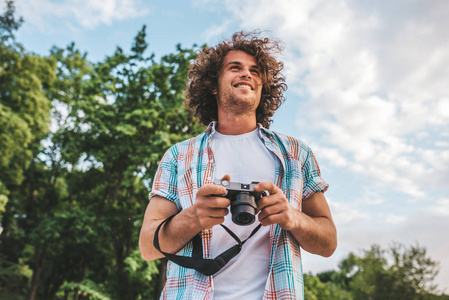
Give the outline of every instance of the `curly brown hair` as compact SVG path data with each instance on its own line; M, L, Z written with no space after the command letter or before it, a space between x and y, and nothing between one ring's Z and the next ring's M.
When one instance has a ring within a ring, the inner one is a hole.
M238 32L233 35L231 40L221 42L215 47L204 48L198 55L196 60L190 67L188 75L190 79L185 93L186 99L185 104L194 114L198 119L200 123L206 126L212 121L218 120L218 110L216 97L212 92L217 89L218 81L218 75L222 67L224 58L230 51L237 50L243 51L251 55L256 59L261 75L263 85L260 103L256 111L256 120L265 127L269 128L273 114L285 100L283 93L287 88L284 75L281 72L284 66L282 61L277 61L273 54L281 52L281 48L278 42L266 38L259 38L260 32L256 31L250 33Z

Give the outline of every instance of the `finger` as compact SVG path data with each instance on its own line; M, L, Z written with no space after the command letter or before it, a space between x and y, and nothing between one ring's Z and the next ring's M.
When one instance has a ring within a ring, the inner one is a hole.
M225 180L229 182L230 182L231 178L232 177L228 174L224 175L220 180L221 181Z
M278 206L277 205L269 204L270 205L265 205L260 207L260 208L258 207L260 211L259 214L259 219L262 220L271 215L273 215L278 214L282 212L282 209Z
M261 207L260 208L259 217L262 219L271 214L277 213L279 211L275 211L275 207L272 207L275 205L266 205Z
M262 210L270 206L272 206L278 203L279 202L279 198L277 194L276 196L276 193L271 194L270 192L270 195L268 195L264 196L257 201L257 208L258 210Z
M208 197L206 196L221 195L225 195L226 193L226 189L222 186L210 184L209 185L205 185L198 189L197 194L199 196L203 196Z
M269 196L265 196L261 198L256 202L257 208L258 211L262 211L265 208L271 205L273 205L272 201L267 197Z
M223 217L214 217L210 216L212 217L206 217L201 219L200 222L201 226L205 229L209 229L216 225L221 224L224 222L225 218Z
M199 207L197 210L197 215L202 218L207 218L212 217L216 218L219 217L223 217L227 215L229 213L227 207L223 208L224 207Z
M209 209L209 216L215 218L220 218L225 216L228 215L229 211L227 208L211 208L213 209Z
M230 200L224 197L218 197L211 196L207 197L201 197L197 199L196 205L203 208L208 209L223 209L227 208L230 204Z
M270 195L272 195L280 191L280 189L272 182L260 182L262 183L258 183L254 188L254 190L259 192L264 191L268 191Z
M282 215L280 214L274 214L276 215L271 215L264 217L266 218L260 218L259 216L259 222L264 226L275 224L280 224L283 220Z

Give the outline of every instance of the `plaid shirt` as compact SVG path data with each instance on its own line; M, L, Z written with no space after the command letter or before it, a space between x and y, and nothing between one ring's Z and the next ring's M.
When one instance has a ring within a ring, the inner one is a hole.
M215 176L215 163L211 145L211 138L215 131L215 122L212 122L204 132L197 136L173 146L165 154L157 170L150 196L158 195L174 202L180 211L195 204L195 196L198 189L203 185L213 183ZM260 136L266 148L276 156L276 185L281 189L292 206L301 211L302 200L318 191L325 191L329 185L321 178L319 168L311 149L299 140L273 132L258 125ZM270 234L271 252L268 276L263 299L304 299L302 267L301 261L300 246L290 233L282 229L276 224L270 226ZM206 276L192 269L185 268L169 261L167 269L167 281L160 299L213 299L213 276ZM201 232L205 258L210 258L211 240L212 229L208 229ZM192 253L192 245L190 242L176 254L190 257Z

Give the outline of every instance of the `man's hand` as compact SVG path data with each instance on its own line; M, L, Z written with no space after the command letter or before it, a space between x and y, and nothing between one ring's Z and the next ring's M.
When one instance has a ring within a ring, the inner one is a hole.
M226 194L226 189L222 186L209 184L199 188L196 194L196 203L185 210L179 211L175 203L169 200L159 196L154 196L147 207L140 235L139 244L140 250L143 258L147 260L154 260L164 256L157 250L153 246L154 233L157 227L168 217L175 215L173 219L162 227L159 236L160 247L164 252L175 253L181 248L203 229L207 229L224 222L224 217L229 213L227 208L230 204L230 199L218 196ZM222 180L230 180L230 175L225 175Z
M196 196L196 201L192 208L192 212L197 225L203 229L207 229L211 228L216 225L220 224L224 222L224 218L228 213L228 208L227 208L230 204L230 199L218 196L226 194L226 190L224 187L210 184L211 185L205 185L198 189Z
M230 200L224 197L219 196L226 194L226 190L223 186L208 184L210 185L205 185L198 189L196 196L196 201L192 208L192 212L196 222L198 226L202 229L207 229L211 228L216 225L222 224L224 221L224 217L229 213L228 206L230 206ZM219 180L222 180L230 181L231 177L227 174Z
M256 185L255 190L260 192L266 190L271 194L263 197L258 201L259 220L263 226L274 224L278 224L281 228L290 232L303 249L311 253L328 257L335 251L337 244L337 234L327 202L322 192L316 192L302 201L302 211L296 210L288 201L282 191L274 183L268 182L263 182Z
M262 191L268 191L269 195L261 198L257 203L257 207L260 212L258 216L260 223L264 226L275 224L279 224L282 229L286 230L290 230L297 227L301 217L298 211L291 206L281 189L279 189L273 182L262 182L255 187L255 191L261 192Z

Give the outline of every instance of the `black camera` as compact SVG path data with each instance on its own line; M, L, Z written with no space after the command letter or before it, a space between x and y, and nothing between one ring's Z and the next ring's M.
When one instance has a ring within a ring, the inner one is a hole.
M240 225L248 225L252 224L255 220L255 216L257 209L256 202L266 194L263 192L258 192L254 191L254 186L260 182L253 182L250 184L246 184L234 182L230 182L226 180L221 181L216 181L215 184L222 186L226 188L226 194L221 196L225 197L231 200L231 209L232 219L235 224Z

